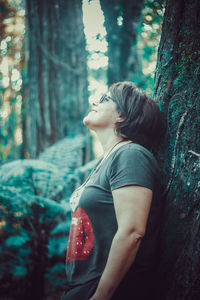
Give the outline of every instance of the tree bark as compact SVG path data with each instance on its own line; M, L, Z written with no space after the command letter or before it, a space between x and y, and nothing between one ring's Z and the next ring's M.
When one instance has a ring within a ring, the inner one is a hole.
M168 299L172 300L177 299L190 299L195 300L199 299L200 287L200 208L200 185L199 181L200 175L200 121L200 40L199 36L200 28L200 6L198 0L179 0L175 1L171 0L167 0L161 39L158 54L157 72L155 79L155 98L160 105L166 119L168 131L166 136L165 143L161 157L164 175L166 179L164 224L162 235L162 242L161 263L159 267L159 276L157 284L159 288L158 299Z
M108 85L118 81L128 80L136 82L140 86L144 80L142 72L141 55L138 51L136 44L138 34L137 29L141 22L141 16L142 10L144 5L143 0L114 0L108 1L104 0L100 0L101 6L104 13L105 19L105 25L107 33L109 66L108 64Z
M28 78L25 78L24 91L24 101L23 105L24 109L23 122L23 157L29 157L34 158L47 147L65 136L84 133L85 131L82 121L88 107L88 103L87 60L85 46L85 38L83 29L82 10L82 0L67 1L63 0L44 1L36 0L27 0L28 45L29 50L28 67Z

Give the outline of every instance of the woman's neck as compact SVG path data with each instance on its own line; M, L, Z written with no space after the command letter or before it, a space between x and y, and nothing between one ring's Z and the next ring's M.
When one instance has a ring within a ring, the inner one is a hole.
M110 130L110 127L108 130L96 131L97 136L102 146L104 154L104 158L105 157L110 153L115 150L123 144L125 143L132 142L130 141L124 140L122 137L118 136L116 132L114 130Z

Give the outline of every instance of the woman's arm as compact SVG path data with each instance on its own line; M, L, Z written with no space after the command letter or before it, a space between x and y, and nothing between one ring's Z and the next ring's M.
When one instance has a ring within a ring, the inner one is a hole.
M145 233L147 221L150 209L152 197L152 191L149 189L144 187L131 185L119 188L112 191L113 195L114 203L118 225L118 230L114 236L113 240L106 265L101 277L95 293L90 300L109 300L112 296L121 281L134 261L141 242L141 240Z

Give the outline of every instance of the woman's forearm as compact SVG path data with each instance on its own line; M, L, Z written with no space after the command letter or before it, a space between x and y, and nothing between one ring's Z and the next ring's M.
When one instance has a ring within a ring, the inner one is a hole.
M112 296L121 281L134 261L139 248L142 236L134 232L129 234L126 234L122 232L118 231L115 236L112 243L107 262L103 273L100 280L96 291L94 295L90 300L109 300Z

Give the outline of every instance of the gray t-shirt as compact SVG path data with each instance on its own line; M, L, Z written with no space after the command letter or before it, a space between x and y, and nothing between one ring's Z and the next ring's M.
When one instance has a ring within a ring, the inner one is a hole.
M159 169L156 161L152 154L145 148L137 144L129 143L122 146L113 152L92 175L85 186L81 187L72 194L70 201L72 212L72 218L67 252L66 257L66 271L68 284L73 285L82 284L100 276L104 270L113 238L118 229L112 194L112 190L128 185L138 185L146 187L153 191L153 199L148 219L145 237L143 239L135 260L131 267L135 272L146 271L153 267L155 262L159 231L160 215L161 204L159 197Z

